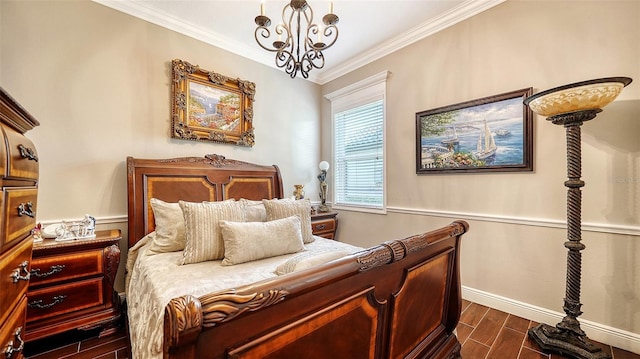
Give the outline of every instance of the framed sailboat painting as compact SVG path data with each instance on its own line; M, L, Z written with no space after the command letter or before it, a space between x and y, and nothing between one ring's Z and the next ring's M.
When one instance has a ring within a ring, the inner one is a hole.
M416 113L416 174L499 171L533 171L533 113L522 101L532 95L532 87L510 92Z

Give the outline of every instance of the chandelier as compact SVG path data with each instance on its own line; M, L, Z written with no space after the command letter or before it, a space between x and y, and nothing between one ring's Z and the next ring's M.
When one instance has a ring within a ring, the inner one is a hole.
M292 0L282 9L282 22L276 25L273 33L269 28L271 24L271 19L265 15L265 4L261 2L261 14L255 18L256 25L255 38L260 47L271 52L275 52L275 63L294 79L299 72L304 78L308 78L308 72L314 68L319 69L324 67L325 59L322 51L327 49L334 45L338 36L338 29L336 25L340 19L333 12L333 2L329 3L329 13L323 16L321 25L313 23L313 11L306 0ZM277 41L268 44L272 36Z

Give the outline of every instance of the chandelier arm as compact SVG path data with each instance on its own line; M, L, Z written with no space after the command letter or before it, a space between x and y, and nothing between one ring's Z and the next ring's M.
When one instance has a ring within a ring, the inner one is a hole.
M322 50L323 50L327 49L334 45L338 37L338 30L337 26L333 25L328 25L323 29L323 34L324 38L332 39L329 43L323 42L324 44L323 48L322 46ZM335 36L334 34L335 31Z
M313 68L319 69L323 68L324 64L325 64L325 60L324 56L322 52L314 49L309 49L311 50L306 51L301 61L301 68L305 69L306 72L310 71Z
M268 39L270 36L271 32L268 28L260 26L258 27L257 27L254 33L254 37L259 46L265 50L272 52L277 52L278 50L277 48L273 47L274 48L269 47L266 45L264 45L260 39Z

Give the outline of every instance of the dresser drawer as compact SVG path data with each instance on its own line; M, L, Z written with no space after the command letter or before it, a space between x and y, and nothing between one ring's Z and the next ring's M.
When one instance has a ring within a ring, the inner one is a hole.
M104 304L103 291L103 278L95 278L67 284L49 287L39 290L29 291L27 296L28 300L27 307L27 321L30 322L42 319Z
M10 311L25 294L29 283L28 279L29 263L31 259L31 254L32 244L30 239L24 241L15 247L3 254L0 258L0 322L5 320Z
M3 358L12 359L18 359L23 358L22 348L24 348L25 326L25 319L26 299L24 296L15 309L8 318L7 322L0 325L0 352Z
M36 149L32 142L27 138L15 130L6 126L3 127L6 137L9 159L6 177L20 179L29 179L38 180L39 164Z
M66 254L48 256L40 258L34 257L31 264L31 273L30 287L45 284L51 284L73 279L103 274L103 249L96 249L88 251Z
M29 235L31 231L35 226L36 205L37 195L37 188L33 187L21 187L17 188L7 188L3 190L3 200L5 205L4 210L4 241L3 245L8 245L14 241L20 240Z

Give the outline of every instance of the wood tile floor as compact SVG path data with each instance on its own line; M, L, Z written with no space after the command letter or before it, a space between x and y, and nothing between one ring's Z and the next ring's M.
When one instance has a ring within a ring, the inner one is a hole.
M463 359L563 359L567 357L559 355L542 353L537 345L528 339L527 330L531 327L535 327L537 323L491 308L463 300L463 309L457 329L458 338L462 346L461 354ZM640 359L640 355L636 354L603 344L597 343L615 359Z
M538 324L528 320L518 317L478 304L463 300L463 310L457 332L459 340L462 344L462 359L565 359L559 355L551 355L542 353L535 343L530 341L526 333L529 328ZM73 332L29 343L25 348L25 354L28 359L91 359L95 358L106 359L118 359L131 358L129 351L129 340L125 329L121 329L118 333L102 338L97 338L97 332ZM612 355L613 359L640 359L640 355L632 353L606 345L602 344L603 349Z

